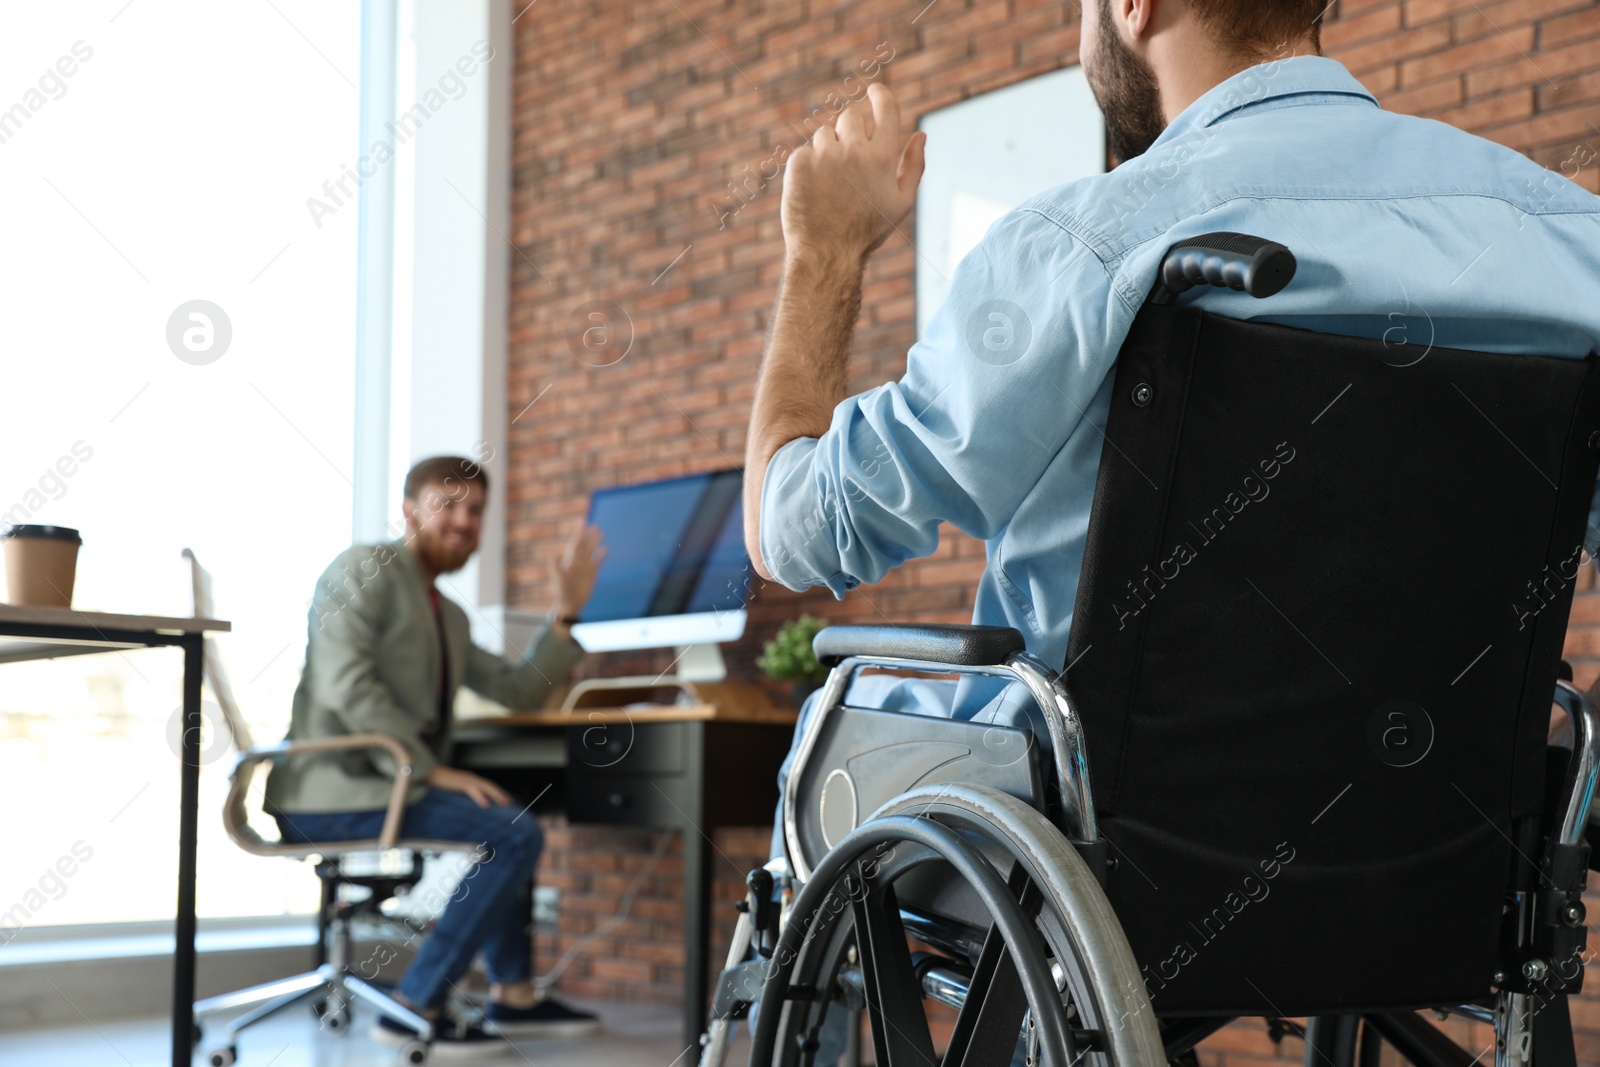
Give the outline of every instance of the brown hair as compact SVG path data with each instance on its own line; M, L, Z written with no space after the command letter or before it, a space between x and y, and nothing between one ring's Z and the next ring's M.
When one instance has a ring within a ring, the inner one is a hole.
M412 467L405 478L403 492L405 499L413 501L419 500L421 491L428 485L441 485L450 489L455 482L480 484L486 494L489 489L489 479L483 467L475 461L456 456L436 456L421 460Z
M1281 45L1308 39L1320 55L1320 27L1323 14L1333 5L1327 0L1188 0L1198 20L1222 46L1242 58L1250 58L1271 53Z

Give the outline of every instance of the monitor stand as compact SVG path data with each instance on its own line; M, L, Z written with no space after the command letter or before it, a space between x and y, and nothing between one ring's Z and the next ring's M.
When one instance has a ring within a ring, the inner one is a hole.
M593 703L582 699L588 694L600 691L616 691L618 705L646 701L650 693L662 690L676 690L678 701L697 703L699 697L688 687L695 682L722 683L727 674L725 662L720 651L720 644L712 642L677 646L677 655L667 672L655 676L643 675L581 680L573 685L560 706L561 710L570 712L583 703Z

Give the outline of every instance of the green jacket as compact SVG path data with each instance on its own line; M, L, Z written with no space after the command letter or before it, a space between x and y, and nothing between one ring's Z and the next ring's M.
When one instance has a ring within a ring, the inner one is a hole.
M452 744L448 731L428 745L418 732L437 719L440 661L439 640L422 577L404 541L354 547L341 554L319 578L308 616L309 636L303 675L294 696L288 740L377 732L396 738L412 752L414 785L407 800L414 803L425 790L422 781L436 763L448 763ZM445 691L452 701L460 685L513 709L537 708L555 685L563 681L582 654L582 647L545 629L533 643L528 659L515 665L471 643L467 616L459 604L440 596L449 668ZM395 770L393 758L381 750L300 755L274 764L266 784L267 812L376 810L386 808Z

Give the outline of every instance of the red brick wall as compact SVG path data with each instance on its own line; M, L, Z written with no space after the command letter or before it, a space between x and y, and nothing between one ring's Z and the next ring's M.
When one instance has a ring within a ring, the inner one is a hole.
M557 987L572 996L679 1003L683 995L683 861L681 836L675 835L649 874L639 881L655 850L660 831L566 825L560 820L546 821L546 851L539 870L539 884L560 889L558 929L537 934L535 969L545 973L572 947L618 915L618 904L638 881L639 891L626 919L590 940L563 973ZM735 903L744 895L743 874L767 861L771 830L734 828L715 833L712 868L716 882L712 917L719 923L712 944L717 971L726 955Z
M1327 53L1347 64L1388 108L1446 121L1523 152L1550 168L1563 169L1590 191L1600 191L1600 166L1577 164L1600 148L1600 54L1595 50L1600 33L1600 8L1590 0L1502 0L1493 3L1470 0L1339 0L1339 16L1329 23L1323 36ZM1586 144L1590 152L1574 156Z
M511 346L506 400L510 417L510 591L512 603L540 602L545 561L580 520L591 489L742 463L745 419L781 261L780 186L768 161L779 146L793 147L864 68L894 87L910 117L1077 61L1077 6L1058 0L844 0L603 2L531 6L516 22ZM1328 14L1324 44L1391 108L1438 118L1506 144L1600 192L1600 142L1600 5L1593 0L1339 0ZM805 610L834 620L967 621L983 545L947 529L938 552L837 603L823 590L798 595L770 585L755 590L747 639L726 651L734 677L750 679L758 647L782 621ZM631 923L567 972L562 988L589 995L671 1001L679 996L677 851L646 886ZM563 929L542 939L541 961L605 918L650 847L648 835L563 827L552 833L545 880L565 890ZM870 263L857 333L851 387L863 389L899 375L914 334L914 251L896 237ZM1568 646L1585 683L1600 674L1600 596L1582 594ZM1210 1064L1273 1058L1261 1026L1251 1024L1218 1036L1206 1045ZM734 869L764 857L764 833L720 836L724 896L735 895ZM580 359L572 351L594 300L615 304L604 346ZM1577 1007L1586 1062L1600 1063L1600 1006ZM587 671L666 667L665 656L603 657ZM1298 1059L1300 1042L1289 1038L1281 1051Z

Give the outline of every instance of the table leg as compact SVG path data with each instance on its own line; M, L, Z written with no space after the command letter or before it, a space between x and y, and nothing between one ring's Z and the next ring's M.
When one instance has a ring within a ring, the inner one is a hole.
M695 1047L705 1027L707 1007L707 942L710 918L711 864L706 829L691 825L684 828L685 946L685 995L683 1025L684 1042Z
M187 1067L192 1063L194 1046L195 898L200 743L202 722L201 691L203 635L195 634L187 637L183 643L185 662L183 690L183 730L181 736L181 777L177 909L176 913L172 1018L172 1067Z

